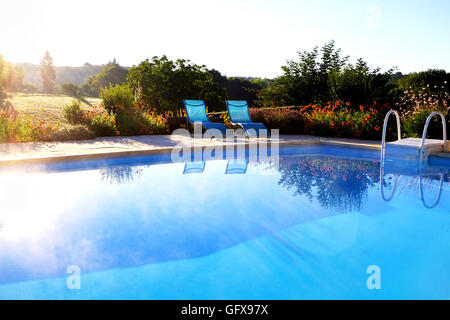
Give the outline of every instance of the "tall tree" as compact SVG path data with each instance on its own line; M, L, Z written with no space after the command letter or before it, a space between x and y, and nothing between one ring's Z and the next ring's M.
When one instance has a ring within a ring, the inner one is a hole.
M170 110L175 111L183 107L183 99L203 99L208 107L210 111L221 110L225 107L224 99L225 95L222 89L218 88L215 82L212 74L205 66L193 64L189 60L179 59L175 61L169 60L165 55L160 58L155 56L150 60L146 60L142 62L137 66L130 68L127 78L129 84L135 89L142 88L143 102L160 110Z
M5 80L6 68L6 61L4 60L2 55L0 55L0 108L3 104L3 102L6 96Z
M102 89L111 85L121 84L125 82L128 73L127 69L119 65L115 58L114 60L109 62L99 73L91 76L82 84L82 89L83 93L89 96L98 97Z
M50 55L48 51L46 51L42 59L41 60L41 72L43 87L43 91L46 93L51 93L54 91L56 76L55 68L54 67L53 60Z

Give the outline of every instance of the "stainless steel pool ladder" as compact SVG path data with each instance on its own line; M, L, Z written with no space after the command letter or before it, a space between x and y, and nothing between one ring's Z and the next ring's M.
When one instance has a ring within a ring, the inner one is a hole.
M420 198L424 206L425 207L430 209L436 207L440 201L444 179L444 173L442 172L439 173L440 177L440 181L437 195L436 196L435 200L432 205L428 205L426 202L424 195L423 188L423 176L422 172L420 172L418 177L419 181L419 184ZM384 173L384 169L385 168L381 167L380 172L380 190L382 198L384 201L388 202L392 200L395 194L398 184L398 176L397 174L395 175L394 186L391 194L387 199L384 193L383 181Z
M390 110L386 115L384 120L382 136L381 149L381 161L384 162L385 155L386 141L386 135L388 120L392 113L396 116L397 128L397 132L398 140L401 140L401 135L400 118L398 112L393 110Z
M434 116L439 115L441 118L443 130L443 151L445 152L447 148L447 133L445 116L439 111L435 111L428 116L424 129L422 137L420 149L419 148L420 156L420 160L423 160L424 148L427 132L429 124L431 120Z
M423 132L420 146L419 151L419 157L420 161L423 161L424 150L428 128L432 118L437 115L441 116L443 131L443 151L445 152L447 149L447 133L445 116L439 111L435 111L429 115L426 121ZM386 115L384 120L382 137L381 148L381 161L384 161L386 150L386 134L389 117L393 114L396 116L398 141L401 140L401 133L400 118L398 112L391 109Z
M397 187L398 181L398 175L395 175L395 180L394 187L392 193L389 198L386 198L384 194L383 184L384 170L385 151L386 147L386 134L389 117L393 114L396 116L397 128L397 132L398 140L401 140L401 133L400 118L398 112L391 109L386 115L384 121L383 127L381 147L380 170L380 190L383 200L388 201L392 200L394 196Z
M424 149L427 131L432 118L437 115L441 117L443 129L443 151L447 151L447 137L445 116L439 111L435 111L428 116L424 129L419 150L420 159L419 166L419 181L420 197L423 204L427 208L434 208L439 203L441 195L444 178L444 174L440 172L440 181L438 193L434 203L431 206L426 204L423 192L423 183L422 168ZM383 126L381 149L380 170L380 189L383 200L388 201L392 200L396 191L398 183L398 174L395 174L394 188L389 198L385 197L383 185L384 169L386 142L386 134L389 117L393 114L396 116L398 140L401 140L401 135L400 118L398 112L391 110L386 114Z

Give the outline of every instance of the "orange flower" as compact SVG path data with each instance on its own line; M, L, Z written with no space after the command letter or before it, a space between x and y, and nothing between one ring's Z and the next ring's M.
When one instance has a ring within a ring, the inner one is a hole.
M350 102L346 102L346 106L350 106L351 105Z
M116 135L120 135L120 132L118 131L116 131Z
M377 131L381 130L380 129L379 125L377 125L373 128Z
M361 112L364 112L364 108L361 104L360 108Z

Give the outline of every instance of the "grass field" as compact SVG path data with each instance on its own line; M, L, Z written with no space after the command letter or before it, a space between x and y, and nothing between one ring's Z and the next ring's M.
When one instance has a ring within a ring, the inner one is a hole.
M72 102L74 98L62 95L42 94L30 94L18 93L7 99L12 103L19 114L26 117L29 116L38 121L42 120L47 123L56 124L63 124L67 123L63 114L63 107ZM92 107L101 103L101 100L97 98L86 98L82 104L82 107L87 110L91 109Z

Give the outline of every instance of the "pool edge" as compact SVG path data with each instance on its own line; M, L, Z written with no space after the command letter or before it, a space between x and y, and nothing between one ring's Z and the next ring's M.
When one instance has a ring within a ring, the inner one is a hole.
M166 154L171 152L171 151L178 146L163 146L144 149L138 149L120 150L104 152L98 151L85 153L81 152L70 154L49 155L39 156L19 157L12 159L0 159L0 166L4 166L22 164L49 163L54 162L73 160L90 159L121 156L129 156L151 154ZM362 140L338 138L328 138L311 136L305 139L279 140L279 146L313 145L312 144L337 146L375 150L380 150L382 146L377 142L371 142ZM222 143L190 147L193 148L209 148L226 147L226 145ZM243 143L235 143L235 145L246 146L250 146L250 140Z

